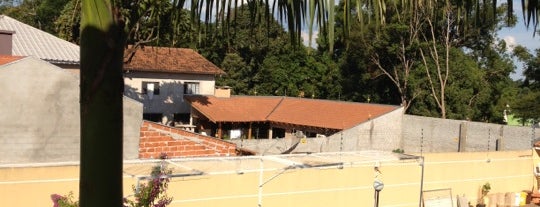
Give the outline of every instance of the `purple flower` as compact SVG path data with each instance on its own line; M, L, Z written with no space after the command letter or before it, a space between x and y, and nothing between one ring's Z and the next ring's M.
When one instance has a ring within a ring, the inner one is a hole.
M51 199L53 202L53 207L59 207L59 201L65 199L65 197L57 194L53 194L51 195Z

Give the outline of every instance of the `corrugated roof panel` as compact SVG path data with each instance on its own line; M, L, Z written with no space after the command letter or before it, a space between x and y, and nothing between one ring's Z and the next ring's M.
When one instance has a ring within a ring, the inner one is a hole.
M79 46L64 40L26 24L18 21L8 16L0 15L0 30L16 31L13 35L13 44L12 55L27 56L34 56L52 63L65 64L80 64L80 51Z

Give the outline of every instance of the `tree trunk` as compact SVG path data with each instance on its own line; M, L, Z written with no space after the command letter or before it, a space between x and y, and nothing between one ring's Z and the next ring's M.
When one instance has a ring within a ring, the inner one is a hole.
M81 141L80 174L79 190L81 207L91 207L102 206L119 207L123 206L123 194L122 175L123 159L122 155L123 135L123 109L122 96L124 83L122 73L124 37L122 26L113 14L113 8L111 0L82 0L81 40L80 100Z

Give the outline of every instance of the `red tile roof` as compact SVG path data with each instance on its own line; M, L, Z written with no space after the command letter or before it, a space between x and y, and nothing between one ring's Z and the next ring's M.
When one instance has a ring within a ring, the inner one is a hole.
M398 106L336 101L287 97L246 96L233 96L229 98L217 98L213 96L186 96L185 99L191 103L192 107L208 118L213 122L241 122L266 121L280 123L342 130L351 128L363 122L390 112L400 107Z
M147 121L144 121L140 129L139 158L142 159L158 159L162 154L166 154L168 158L189 157L214 156L233 156L239 153L235 144L219 139L167 126Z
M22 56L18 56L4 55L0 55L0 65L1 65L11 62L18 60L24 57Z
M225 72L192 49L180 48L154 47L146 46L137 49L129 62L124 65L124 70L142 71L151 72L181 73L198 74L222 74ZM126 55L129 56L130 47L126 51ZM126 57L123 61L128 61L130 57Z
M192 107L196 108L201 113L212 121L215 122L244 122L267 121L267 117L281 100L280 98L259 96L260 97L238 96L234 96L230 98L220 98L213 96L201 96L198 95L194 96L185 96L185 99L191 102Z

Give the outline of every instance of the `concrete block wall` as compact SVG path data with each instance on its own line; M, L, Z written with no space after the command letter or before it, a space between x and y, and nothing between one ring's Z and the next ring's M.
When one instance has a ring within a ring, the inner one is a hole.
M140 130L139 159L158 159L162 154L166 154L168 158L187 157L216 156L232 156L236 155L236 145L222 140L202 135L152 122L144 121Z
M324 138L308 138L303 141L296 137L279 139L273 139L231 140L231 142L236 143L238 147L247 149L255 152L258 154L280 154L294 147L291 153L303 153L351 151L368 150L376 150L391 151L395 149L402 148L402 143L401 139L403 108L401 107L380 117L374 117L370 120L360 124L354 127Z
M411 152L457 152L458 150L460 131L460 126L463 121L457 120L444 120L436 118L407 115L403 115L403 148L406 153Z
M466 139L466 144L465 151L471 152L478 151L495 151L497 146L497 140L504 140L504 137L502 133L504 129L504 125L486 123L474 122L464 122L467 126L467 131L465 139ZM525 150L527 146L522 146Z
M280 154L294 147L296 143L300 142L300 139L293 136L290 138L285 138L263 139L232 139L228 141L235 144L238 148L253 152L259 155L271 155ZM315 139L323 141L325 139L319 138L309 138L309 144L302 144L303 146L306 145L312 149L300 149L300 144L295 147L292 153L311 152L318 152L321 145L320 143L314 144L311 141Z
M534 133L532 127L508 126L504 126L503 131L502 150L518 150L523 149L530 148L534 142L540 140L540 128L536 127L534 129Z
M403 142L402 144L403 112L403 106L391 112L378 117L374 117L370 120L360 124L350 129L345 130L328 137L323 150L328 152L333 151L346 151L369 150L376 150L391 151L395 149L402 148Z
M534 133L532 127L509 126L505 125L457 120L444 119L407 115L403 115L403 148L407 153L422 152L456 152L461 151L465 152L492 151L524 150L532 147L532 141L540 139L540 128L535 128Z
M0 163L33 163L79 161L80 151L79 77L76 75L47 62L33 57L27 57L18 61L0 66L0 86L4 93L0 101ZM142 104L124 97L124 159L134 159L138 157L138 147L139 131L142 120Z
M0 66L0 86L3 92L0 102L0 163L48 162L63 161L73 161L79 159L79 131L80 127L79 114L79 103L78 94L79 90L78 77L64 71L58 67L33 57L27 57L15 62Z
M124 95L123 102L123 149L124 159L138 159L139 148L140 130L143 120L143 104L125 96Z

